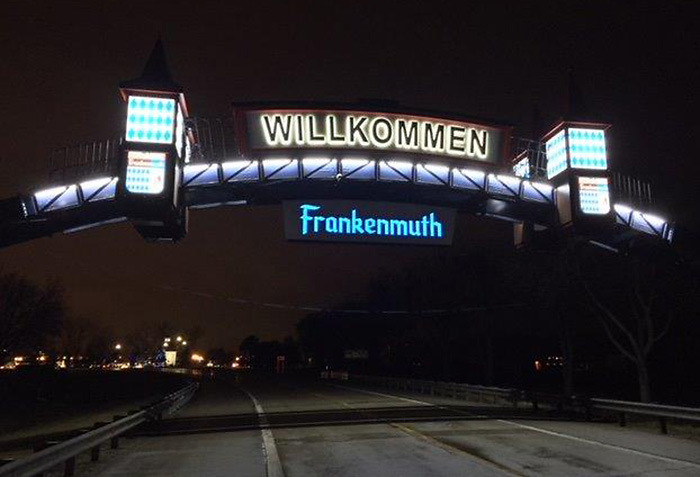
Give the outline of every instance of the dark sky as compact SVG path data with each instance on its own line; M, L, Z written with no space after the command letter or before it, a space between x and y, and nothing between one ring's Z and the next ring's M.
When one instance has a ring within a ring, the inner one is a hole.
M409 106L494 118L515 124L520 135L530 135L533 106L539 107L547 125L565 112L567 70L573 67L593 118L610 124L610 151L613 168L651 182L658 200L655 212L698 229L700 208L697 204L699 162L694 148L698 132L699 34L697 2L437 2L320 1L316 2L107 1L47 2L5 0L0 21L1 197L34 190L47 183L47 157L54 147L116 136L123 124L118 82L138 76L158 34L162 34L175 79L185 87L190 109L197 116L228 115L232 101L277 100L349 101L367 97L395 99ZM276 339L290 333L302 314L291 310L235 305L225 300L172 291L171 287L263 302L332 306L363 295L371 280L419 260L462 253L476 244L492 241L497 248L511 240L509 224L461 216L455 246L444 248L293 244L283 241L281 207L269 206L194 212L187 240L175 246L147 245L127 223L69 236L58 236L0 250L0 267L23 272L36 279L59 278L67 288L73 311L124 330L146 320L169 320L183 327L198 321L207 330L202 345L234 346L250 332Z

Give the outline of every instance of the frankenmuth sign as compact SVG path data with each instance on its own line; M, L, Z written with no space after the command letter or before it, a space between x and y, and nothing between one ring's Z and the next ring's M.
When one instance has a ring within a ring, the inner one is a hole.
M308 200L306 201L287 201L283 203L286 239L294 240L364 242L451 245L454 229L455 209L411 204L366 201L330 200Z

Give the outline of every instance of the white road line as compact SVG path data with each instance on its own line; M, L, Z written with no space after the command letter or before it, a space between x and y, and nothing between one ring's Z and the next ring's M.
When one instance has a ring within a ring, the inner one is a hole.
M488 416L471 413L450 407L413 399L387 394L351 387L339 385L333 385L336 387L372 395L402 400L403 401L437 408L443 410L448 410L455 413L467 416L481 418Z
M435 407L441 407L434 404L412 399L403 397L386 394L378 392L361 389L347 386L334 384L333 386L339 388L349 390L366 394L373 395L395 399L398 399L407 402Z
M616 450L659 460L670 463L685 465L700 469L700 464L696 462L680 459L671 458L656 454L607 443L578 437L554 431L551 431L533 426L518 423L506 420L497 419L496 421L509 425L541 433L592 445ZM460 411L443 406L423 401L387 394L359 389L346 386L336 385L338 387L359 392L392 398L414 403L436 407L442 409L448 409L458 412Z
M263 428L261 431L263 443L263 452L265 456L267 477L285 477L284 471L280 460L275 441L274 436L271 430L267 428ZM252 401L256 410L261 426L266 426L269 424L263 408L255 397L251 393L244 389L243 390Z
M671 463L678 464L682 464L700 469L700 464L692 461L667 457L652 453L637 450L622 446L592 440L578 437L529 425L528 425L500 419L496 421L529 430L566 439L591 445L608 448L625 452L636 455L644 456Z

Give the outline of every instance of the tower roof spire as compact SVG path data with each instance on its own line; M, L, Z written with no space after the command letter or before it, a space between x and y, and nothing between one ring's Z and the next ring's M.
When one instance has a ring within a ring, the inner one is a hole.
M140 77L121 82L119 86L122 90L126 89L141 90L160 91L176 93L182 93L184 88L173 80L168 64L164 46L161 37L159 36L153 48Z

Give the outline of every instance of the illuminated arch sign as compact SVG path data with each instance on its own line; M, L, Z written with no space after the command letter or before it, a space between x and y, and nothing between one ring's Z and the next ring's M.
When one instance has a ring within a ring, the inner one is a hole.
M285 201L283 204L286 239L293 240L328 241L335 242L361 242L407 244L449 245L452 241L456 213L454 209L421 205L364 201L328 200L309 200L305 201Z
M501 164L508 151L509 127L406 114L336 109L332 110L308 109L250 109L240 108L235 111L236 123L243 154L249 154L257 152L288 151L304 149L321 150L346 150L354 153L369 152L387 152L397 158L403 153L420 154Z

